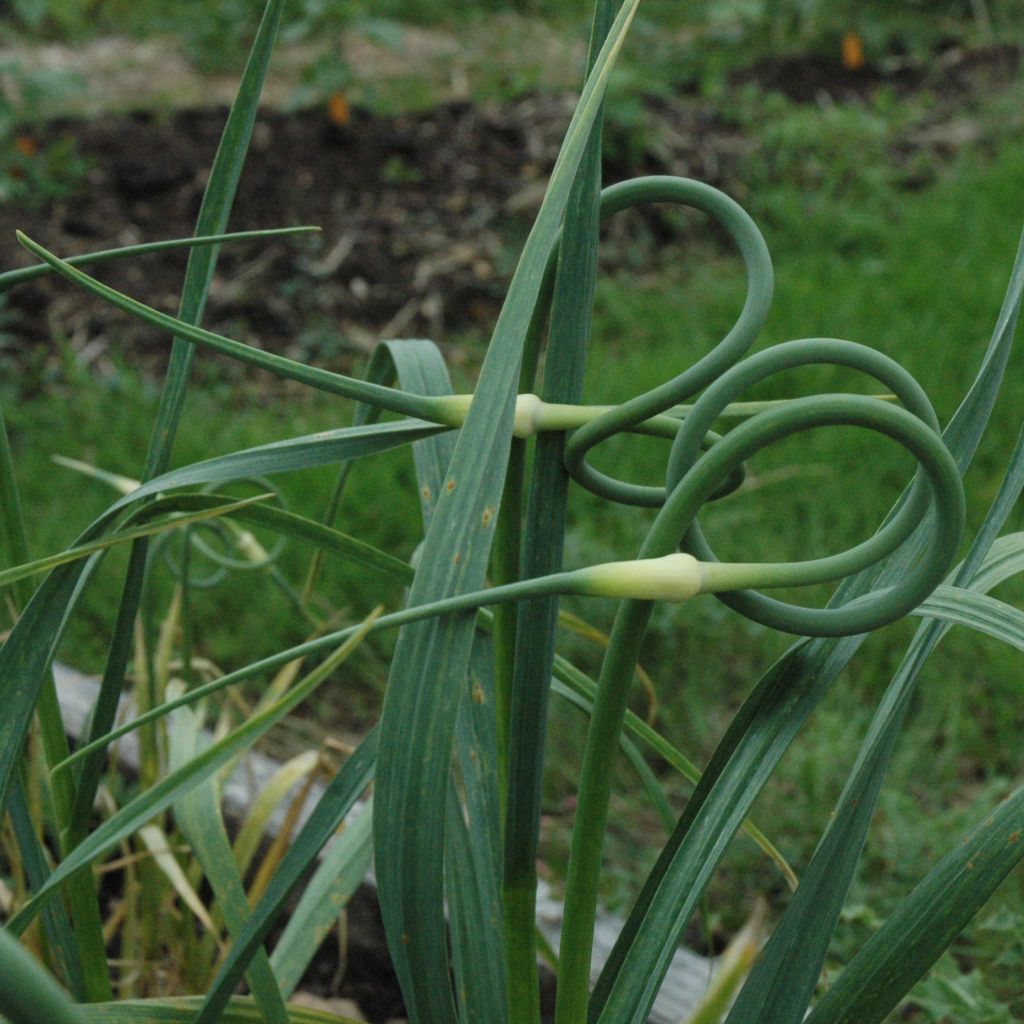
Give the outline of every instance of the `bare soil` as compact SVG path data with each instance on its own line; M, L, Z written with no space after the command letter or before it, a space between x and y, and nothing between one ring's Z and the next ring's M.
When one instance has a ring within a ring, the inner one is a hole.
M540 201L574 102L572 94L536 94L501 104L452 101L424 112L384 116L357 107L340 126L320 107L289 113L270 108L261 112L229 228L236 230L314 223L322 228L320 236L225 248L205 322L215 330L306 359L342 366L382 337L426 335L443 340L464 329L485 328L493 321L513 266L511 257ZM13 236L16 227L62 255L191 233L227 110L217 107L59 119L31 131L39 145L68 136L93 167L78 194L36 209L0 208L0 268L29 263ZM904 154L924 148L943 157L977 138L968 115L973 99L1007 87L1016 77L1021 54L1012 46L940 53L928 67L900 63L851 71L817 56L772 58L735 75L733 83L782 92L798 103L868 102L878 89L928 92L927 116L900 145ZM607 181L641 173L674 173L702 179L743 199L742 161L757 145L697 95L645 100L642 125L609 125ZM8 356L62 343L84 361L101 361L114 338L124 345L128 360L162 358L167 339L53 278L12 291L3 314L2 332ZM183 256L154 256L99 268L97 273L116 288L173 312L183 276ZM670 240L673 231L655 210L619 232L642 231L653 244Z

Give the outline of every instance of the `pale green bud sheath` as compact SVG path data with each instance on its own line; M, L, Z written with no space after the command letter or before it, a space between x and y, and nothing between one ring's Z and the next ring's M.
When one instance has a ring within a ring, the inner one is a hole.
M703 567L693 556L683 553L674 553L662 557L606 563L578 570L571 574L574 592L588 596L619 598L631 598L647 601L684 602L702 592L704 579Z
M733 568L727 564L705 565L682 552L662 557L606 563L535 578L464 594L382 615L367 629L371 633L399 627L409 622L458 611L466 611L546 595L571 595L600 598L632 598L645 601L683 602L709 590L703 583L706 569ZM193 689L184 695L138 715L130 721L80 748L52 769L54 774L65 771L91 753L151 722L156 721L175 710L300 657L304 657L335 646L350 637L358 627L352 626L326 634L250 664ZM766 567L757 564L740 566L744 571L737 581L737 586L750 586L757 582L755 573Z

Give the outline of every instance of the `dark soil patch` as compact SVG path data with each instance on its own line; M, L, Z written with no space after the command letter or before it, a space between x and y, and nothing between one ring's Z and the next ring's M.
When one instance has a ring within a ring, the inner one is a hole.
M229 226L237 230L304 224L321 225L324 234L315 240L282 240L225 248L206 321L212 327L279 350L296 348L315 358L365 343L367 334L443 333L447 327L486 320L502 293L504 240L499 233L510 201L532 181L541 181L556 151L564 102L538 100L507 112L478 111L466 105L449 105L426 115L379 119L357 110L347 125L338 128L318 109L286 115L266 110L261 114ZM0 210L3 264L10 266L27 262L11 243L16 226L64 255L144 239L188 235L192 230L226 114L225 110L187 110L163 118L141 115L50 125L44 139L72 134L80 151L95 163L86 195L35 212ZM17 333L28 344L62 332L79 349L96 337L118 334L151 349L159 338L51 279L21 288L11 299ZM181 256L149 258L101 268L103 280L160 308L174 309L185 263Z
M309 223L323 228L321 236L225 247L211 293L206 326L250 342L305 359L337 365L382 337L426 335L441 340L452 330L489 325L496 314L512 269L511 253L539 205L574 104L573 97L533 97L497 108L451 103L424 114L380 118L358 109L345 126L335 126L320 109L287 114L266 110L260 114L229 228L238 231ZM62 255L192 233L226 113L223 108L53 123L39 133L40 146L68 134L93 165L86 192L35 211L0 209L0 265L11 267L30 262L13 238L16 227ZM12 291L4 329L22 347L64 337L75 352L99 355L107 338L120 337L136 350L155 352L166 346L159 333L49 277ZM674 111L656 150L640 154L644 167L723 182L729 146L716 134L698 144L697 122L682 128ZM184 256L163 255L97 267L97 277L159 309L174 311L183 275ZM610 181L636 172L630 166L612 163Z
M405 1018L406 1012L398 982L389 957L375 889L364 884L353 896L346 908L346 941L343 953L336 935L326 941L305 973L299 989L325 998L338 997L355 1000L369 1024L379 1024Z
M955 95L970 96L982 90L1004 87L1017 76L1020 63L1020 49L1013 44L995 44L968 51L956 46L938 53L928 62L894 59L886 63L866 63L856 68L845 67L837 56L829 57L819 54L774 56L765 58L732 76L733 85L752 84L763 90L777 92L798 103L846 103L868 100L883 87L899 96L916 90L927 90L950 102Z
M314 223L324 229L319 237L251 243L224 249L205 323L218 331L322 365L344 366L382 337L426 335L442 341L455 330L490 326L503 296L516 246L538 206L574 103L571 96L535 96L502 105L447 104L427 113L385 117L358 110L339 128L320 110L261 113L230 225L235 230ZM62 255L191 233L226 113L222 108L55 122L36 131L40 144L69 135L94 167L80 195L36 210L0 208L0 267L14 267L30 262L13 238L17 227ZM903 152L924 146L942 156L975 138L964 123L965 97L982 95L1013 80L1020 60L1016 47L940 53L928 68L865 68L852 73L815 55L764 60L736 78L802 101L861 102L879 87L929 90L935 99L916 136L900 143ZM608 124L607 181L642 173L672 173L698 178L745 198L741 177L743 158L758 146L698 97L647 100L641 125ZM16 357L62 342L81 362L101 361L112 338L126 345L130 360L163 358L167 339L50 277L12 291L0 313L0 345ZM183 256L158 256L97 268L100 278L156 307L174 311L183 275ZM667 241L675 230L656 211L615 221L616 234L642 231L647 242Z
M230 225L233 230L317 223L323 236L225 248L205 322L215 330L323 364L342 365L382 337L426 335L439 340L461 328L486 328L496 315L512 266L511 253L538 206L572 108L572 97L537 96L483 108L453 102L426 114L384 118L356 110L346 125L337 126L321 111L261 113ZM94 167L80 195L35 211L0 209L0 266L26 265L28 258L12 239L15 226L62 255L191 233L225 116L224 110L195 110L163 116L139 115L54 123L39 131L41 143L69 134ZM796 100L861 101L879 87L932 89L937 98L924 131L906 144L926 145L943 154L965 135L961 105L965 96L1008 84L1018 72L1020 53L1014 46L939 54L931 67L847 70L818 56L765 59L735 79L782 92ZM647 101L642 128L608 125L608 181L639 173L673 173L699 178L743 196L737 175L744 155L757 146L696 98ZM12 292L4 312L3 343L16 351L63 338L83 360L99 359L112 338L124 340L134 361L142 353L163 358L166 339L57 280L46 279ZM182 281L183 257L154 256L97 268L100 279L159 308L174 310ZM647 241L669 237L667 226L655 211L644 216ZM955 133L943 127L958 114Z

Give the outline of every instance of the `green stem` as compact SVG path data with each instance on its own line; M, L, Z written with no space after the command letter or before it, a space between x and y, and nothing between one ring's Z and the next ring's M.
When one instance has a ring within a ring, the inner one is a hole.
M618 749L629 689L641 643L653 606L651 602L625 601L616 617L599 679L580 774L581 779L572 836L572 845L566 881L566 897L562 931L555 1020L557 1024L586 1024L588 1010L590 969L597 904L597 891L609 805L614 754Z
M670 481L678 479L640 549L640 558L657 558L672 552L692 529L700 509L736 465L776 441L816 426L851 425L875 430L898 441L917 459L926 477L932 503L931 544L913 571L900 583L849 606L819 611L778 604L776 627L801 632L812 628L819 635L849 635L870 630L906 614L940 583L956 552L963 526L963 492L956 464L932 425L909 412L862 397L833 395L801 400L762 413L738 427L700 457L698 452L703 427L732 396L736 387L788 365L786 361L819 355L815 344L791 343L738 364L703 395L691 417L685 422L670 457ZM625 600L617 615L600 677L584 755L567 880L555 1024L585 1024L588 1014L590 964L601 861L612 776L611 752L616 749L624 718L629 688L653 604L649 601ZM818 560L834 567L845 559L847 573L862 567L865 549L876 562L908 537L895 517L877 536L887 537L881 545L868 542L838 556ZM812 576L820 563L804 562L801 571ZM914 509L920 522L921 507Z
M208 348L280 376L344 397L368 402L386 410L455 426L441 399L425 397L351 378L253 348L197 326L194 322L162 313L105 285L60 259L19 231L16 236L27 249L71 282L127 313L168 332L175 338L165 392L166 400L162 402L150 461L153 466L167 456L176 429L184 394L184 383L196 346Z
M320 232L320 228L313 226L294 227L216 234L158 241L93 252L67 258L66 262L73 266L98 264L175 249L207 247L238 241L265 239L281 236ZM0 294L16 286L52 272L53 267L43 264L0 273Z
M589 342L597 265L601 178L603 107L596 117L567 204L551 292L550 327L542 397L527 404L525 417L519 412L526 395L517 400L517 434L544 432L537 441L526 514L521 573L528 579L560 572L563 564L568 478L563 462L566 430L580 425L573 418L594 413L574 407L582 398L584 369ZM505 830L503 893L511 1020L536 1023L540 1018L536 936L536 867L548 701L557 627L558 599L555 595L524 601L503 613L516 622L510 669L508 796ZM611 26L615 11L610 0L598 0L594 9L587 68L589 74ZM674 435L678 423L662 424Z

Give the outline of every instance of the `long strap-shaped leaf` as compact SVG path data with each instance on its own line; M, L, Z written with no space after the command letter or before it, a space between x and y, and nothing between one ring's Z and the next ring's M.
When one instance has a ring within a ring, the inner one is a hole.
M72 547L53 555L38 559L0 571L0 587L46 572L56 567L83 559L116 545L155 535L236 512L248 505L264 499L264 495L235 502L207 502L204 496L197 496L200 510L187 514L181 514L183 509L195 503L193 496L179 495L171 499L157 501L144 508L136 510L130 521L146 521L147 525L121 529L99 540ZM151 521L169 509L175 513L156 522Z
M548 693L555 647L558 599L548 597L499 610L495 615L508 617L513 625L511 649L499 652L512 679L508 696L508 771L505 826L504 891L509 967L509 1003L513 1019L525 1023L539 1020L539 990L536 962L536 865ZM597 265L603 117L598 113L568 201L551 304L551 320L542 394L546 402L576 404L582 400L584 370L590 333ZM569 477L563 463L565 434L544 433L537 439L528 498L520 572L525 579L561 571ZM600 0L595 6L588 59L589 72L609 31L614 7L609 0ZM503 513L518 520L521 509L512 506Z
M207 184L195 233L206 236L224 233L255 119L257 103L282 14L284 0L268 0ZM92 736L106 731L112 723L132 643L132 635L145 577L147 541L139 540L133 546L98 697L91 720ZM78 936L89 1000L112 999L96 890L90 876L82 873L69 886L72 916ZM183 405L189 368L194 351L189 344L176 340L143 473L145 479L159 474L166 468ZM62 798L57 803L62 849L67 853L86 833L102 766L100 757L86 762L79 773L73 802ZM191 249L179 311L184 320L194 323L200 321L220 248L215 245ZM39 710L45 717L44 730L49 736L60 730L59 711L47 687ZM41 684L33 681L26 693L34 702ZM0 814L3 807L7 779L0 776ZM46 670L46 659L38 665L40 674ZM68 613L61 611L62 622Z
M473 641L474 615L458 615L409 627L399 634L381 721L381 758L378 766L375 821L375 849L382 913L390 950L413 1024L450 1024L457 1019L450 985L443 903L443 855L447 784L456 713ZM573 179L601 102L611 68L637 7L637 0L626 0L586 86L555 167L543 205L527 241L499 318L423 549L409 603L417 604L482 586L492 540L492 529L510 446L513 406L524 340L539 290L549 251L555 239Z
M927 876L873 936L828 991L807 1020L808 1024L879 1024L928 970L1024 856L1024 788L1019 788L958 845Z
M96 251L68 258L67 262L73 266L97 264L134 258L138 256L173 250L217 245L227 242L254 240L264 240L275 237L316 232L321 229L313 226L294 227L194 236L175 239L168 239L105 250ZM0 273L0 294L25 282L50 273L53 268L45 264L41 264Z
M376 762L377 734L375 729L333 782L296 840L248 923L246 933L239 937L212 990L197 1022L214 1019L289 894L351 806L360 789L370 781ZM419 394L442 394L450 391L450 384L439 352L432 342L389 342L380 348L371 361L367 379L374 383L389 383L397 376L402 389ZM421 483L421 501L425 520L430 519L431 495L439 493L452 448L449 435L435 434L414 447L417 475ZM279 968L287 991L298 938L293 939L290 925L274 954L273 963ZM336 871L331 854L310 882L310 892L322 890L330 874ZM356 411L356 424L369 424L374 418L373 406L362 405ZM332 505L340 499L349 468L347 461L341 470ZM371 823L368 807L360 818L360 828ZM306 895L292 919L305 914ZM412 575L411 568L403 565L407 581Z
M649 752L658 756L692 784L699 785L703 774L685 755L634 713L627 710L621 743L628 742L625 732L645 746ZM554 692L583 710L588 715L592 714L597 692L597 683L575 666L560 656L556 656L553 667L554 679L552 686ZM797 879L792 869L778 850L749 818L743 822L743 829L750 837L777 866L792 890L797 887Z
M250 910L243 883L237 869L221 814L219 792L215 777L210 777L173 801L174 819L202 868L216 899L229 931L233 936L240 933ZM266 953L261 948L254 957L247 975L247 980L267 1024L289 1024L283 996L277 985ZM200 746L204 741L201 715L193 708L183 708L174 713L170 721L169 767L171 771L185 768L200 752Z
M83 1018L76 1007L56 983L8 931L0 928L0 1014L12 1024L38 1024L41 1020L53 1024L83 1024Z
M374 351L366 371L366 380L371 384L390 385L396 380L403 391L424 395L445 395L451 393L451 383L441 352L433 342L425 339L404 339L383 342ZM414 445L413 449L418 477L430 470L437 479L433 487L428 481L419 485L421 508L427 517L437 494L454 446L454 438L440 434L428 443ZM331 525L335 520L352 465L347 461L340 466L336 483L323 518L324 524ZM375 422L382 410L379 406L359 401L354 414L353 425L357 426ZM321 556L318 551L311 560L304 591L307 598L311 592L321 563ZM436 463L431 470L424 460Z
M943 586L939 588L920 608L916 613L924 617L944 620L948 624L963 625L1024 651L1024 611L989 596L960 588Z
M681 932L691 916L704 889L755 798L822 695L820 688L807 685L806 680L836 674L854 645L845 638L827 655L812 641L802 641L789 650L761 680L736 715L706 769L682 817L646 883L598 981L592 997L591 1020L640 1022L646 1020Z
M28 548L19 490L14 470L13 459L2 404L0 402L0 553L5 554L12 564L17 564L28 560ZM25 604L27 595L19 587L15 592L15 599L19 608Z
M202 1002L202 997L190 996L176 998L133 1000L126 1000L115 1003L95 1004L81 1008L82 1019L90 1024L187 1024L192 1021ZM258 1006L251 997L238 996L231 999L224 1008L219 1024L263 1024L264 1019ZM288 1010L290 1024L359 1024L349 1018L297 1005L289 1005Z
M56 968L76 999L83 999L85 992L80 961L73 931L65 909L60 903L52 902L45 908L42 918L48 948ZM9 803L10 820L22 861L22 865L31 891L36 891L44 886L50 873L45 851L36 833L37 823L32 820L19 777L13 786Z
M1024 615L974 591L979 581L991 587L1000 581L1000 574L990 572L980 578L976 572L1024 488L1024 436L1022 432L1001 489L965 561L959 566L955 579L972 590L941 586L920 610L925 614L934 610L937 620L923 624L916 634L907 655L882 700L829 828L804 876L805 896L796 895L792 918L785 917L776 932L774 962L778 963L772 984L752 985L753 997L742 995L735 1011L738 1021L762 1019L752 998L770 996L773 1012L782 1012L802 1019L820 969L821 942L806 942L806 935L831 935L845 895L845 884L830 898L826 895L837 878L848 881L856 866L895 742L923 664L953 622L970 624L1024 649ZM904 958L901 946L888 946L891 1001L887 1013L931 965L945 946L934 944L935 936L947 934L950 919L960 922L946 940L950 941L980 904L971 892L972 880L964 881L964 893L944 908L917 904L919 914L932 913L927 948L935 952L931 960ZM979 892L990 892L995 883L990 875L981 871L975 881ZM995 860L991 871L1009 870L1020 856ZM819 905L810 906L803 900L815 897ZM783 960L782 951L789 949L789 960ZM922 898L911 893L908 903ZM790 995L785 988L786 982L794 988ZM877 946L870 956L879 956Z
M270 962L279 985L286 998L292 993L348 902L364 880L372 862L372 797L365 805L353 822L349 823L326 851L321 863L303 890L302 898L289 916L287 926L275 946Z
M506 973L503 913L501 899L501 824L498 782L493 639L478 630L474 641L467 692L463 696L458 713L455 742L458 777L450 782L446 826L446 892L451 924L453 966L461 1024L502 1024L511 1018L506 1008Z
M648 880L599 979L591 1001L591 1018L609 1024L642 1020L653 1001L668 958L686 918L674 914L672 926L652 929L649 918L662 906L676 907L690 890L708 841L696 838L686 843L691 852L680 850L695 819L697 796L709 799L712 788L726 806L738 780L754 778L745 754L760 747L769 774L802 724L859 648L865 637L801 641L793 647L757 686L750 700L762 700L765 687L783 666L795 693L801 694L788 707L772 708L769 712L741 709L708 768L696 795ZM1018 251L998 321L976 377L943 436L962 473L969 465L990 416L1009 354L1024 289L1024 242ZM869 591L895 582L919 553L923 538L915 545L913 537L881 567L866 570L842 583L829 605L844 604ZM739 798L739 807L745 814L767 776L757 772L758 786L751 785ZM707 827L717 831L734 828L732 816L709 817ZM766 729L777 734L778 740L746 740L745 734L759 735ZM766 968L764 959L755 968L744 992ZM806 975L812 974L805 960L799 966ZM613 990L618 992L614 1003L609 1002Z
M501 828L498 792L493 640L478 631L473 644L468 692L463 692L457 717L454 760L459 778L450 780L446 820L445 872L446 900L451 922L454 978L461 1023L500 1024L505 1019L506 985L503 918L500 895L501 856L499 839ZM386 342L375 351L367 377L385 384L396 378L403 391L435 396L452 394L451 382L439 349L432 342L421 340ZM452 456L455 440L451 433L437 435L413 445L417 487L425 532L430 524Z
M451 381L442 354L435 343L427 339L403 339L382 342L375 350L367 368L366 381L388 387L396 382L403 393L428 397L452 395ZM449 434L439 434L412 447L424 528L428 526L454 449L455 437ZM382 410L380 406L361 401L356 407L354 425L376 422ZM346 463L342 468L332 501L331 516L341 495L350 465Z
M369 732L326 789L319 802L293 842L230 952L194 1019L194 1024L217 1024L251 959L266 937L289 896L305 875L318 853L332 836L373 778L379 743L379 733L376 727Z
M195 235L221 234L225 231L252 135L259 101L271 56L283 16L284 0L267 0L253 44L213 162L196 225ZM196 351L191 345L176 338L146 465L145 479L165 472L183 405L189 367ZM219 254L219 246L191 249L179 309L179 319L197 325L202 318Z
M22 245L59 274L85 290L138 319L198 346L207 348L287 379L291 379L326 392L357 400L369 401L398 413L434 418L434 404L420 397L315 367L244 344L157 310L104 284L61 259L18 231L17 236ZM436 410L437 421L442 423L444 413Z

